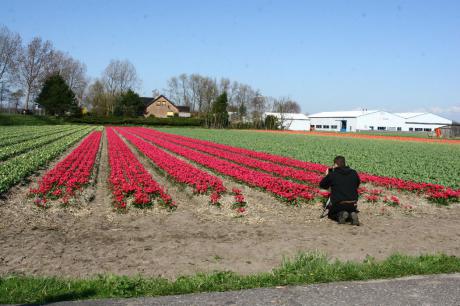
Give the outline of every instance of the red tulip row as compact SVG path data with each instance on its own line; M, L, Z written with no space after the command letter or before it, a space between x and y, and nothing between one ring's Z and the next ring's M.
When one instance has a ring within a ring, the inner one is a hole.
M154 200L158 198L159 203L169 208L173 209L177 206L172 200L171 196L166 193L163 189L151 176L119 136L114 132L112 128L107 128L108 152L108 156L110 168L110 175L108 179L111 187L114 198L114 206L117 208L126 208L129 200L134 197L132 204L139 207L145 207L153 204Z
M323 177L318 172L306 171L274 163L269 161L265 161L250 157L246 155L230 152L227 150L220 149L196 143L191 139L186 140L184 139L176 139L174 135L163 133L157 133L156 131L149 129L143 130L144 135L149 135L163 138L167 141L209 154L214 156L232 161L242 165L272 173L283 177L305 182L317 186Z
M299 184L273 176L269 174L259 172L219 158L192 150L147 133L146 128L124 128L120 130L134 134L147 140L161 147L195 162L222 174L232 177L237 180L245 183L251 186L258 187L271 192L280 197L291 202L296 202L299 200L310 200L321 194L318 189L313 187Z
M61 198L64 205L68 203L70 197L74 196L75 192L84 186L89 183L93 168L99 148L101 136L101 132L95 131L86 137L77 148L72 151L65 159L60 162L52 169L46 173L38 183L38 187L29 191L39 197L34 202L39 206L46 207L47 200L50 199L56 200Z
M174 134L174 138L179 139L191 141L195 143L204 145L212 147L234 153L248 156L256 158L264 161L268 161L279 164L304 169L308 171L314 171L322 173L326 171L328 167L320 164L297 160L292 158L272 154L263 152L255 151L251 150L212 142L183 136ZM154 130L154 132L169 136L172 136L172 134L162 132Z
M127 132L129 128L116 128L116 130L135 146L159 168L166 172L169 175L177 182L186 184L194 188L195 193L206 193L211 190L213 203L217 203L222 193L226 191L226 189L221 179L216 177L196 168L188 163L181 160L142 139L135 136Z
M153 132L164 137L173 137L174 141L179 140L191 142L197 145L206 146L224 151L256 158L262 161L303 169L313 173L309 176L305 175L308 179L303 181L314 183L320 178L319 173L324 172L328 166L307 162L301 161L286 157L262 152L258 152L202 140L176 135L172 136L171 134L162 132L145 129L147 133ZM364 173L359 173L362 182L369 183L382 187L422 193L430 200L437 202L455 201L459 201L460 197L460 190L456 190L441 185L429 183L420 183L397 178L385 177ZM273 167L277 174L283 176L284 170ZM295 177L303 177L297 173L287 177L292 177L301 180L303 180ZM267 171L262 163L257 168Z

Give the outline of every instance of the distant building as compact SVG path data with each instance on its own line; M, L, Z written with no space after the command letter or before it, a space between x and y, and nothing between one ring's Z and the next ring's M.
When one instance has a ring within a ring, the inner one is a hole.
M159 118L165 118L177 116L180 117L191 117L190 108L187 106L178 106L176 105L166 97L164 95L160 95L154 98L146 97L141 97L141 98L145 105L145 111L144 116L146 117L153 116Z
M452 124L452 121L430 113L392 113L376 110L361 110L357 111L349 111L323 112L309 115L311 130L326 131L345 131L349 132L360 131L400 131L417 132L421 131L428 132L432 132L436 128L447 125Z
M405 119L405 123L406 125L407 131L420 132L420 131L429 132L434 131L434 129L448 125L452 125L452 121L448 119L442 117L431 113L418 113L411 112L407 113L395 113L395 115L399 116Z
M264 119L269 115L275 116L281 124L283 129L287 130L302 131L306 131L310 129L310 121L309 117L303 114L299 113L281 113L269 112L265 112L263 116Z

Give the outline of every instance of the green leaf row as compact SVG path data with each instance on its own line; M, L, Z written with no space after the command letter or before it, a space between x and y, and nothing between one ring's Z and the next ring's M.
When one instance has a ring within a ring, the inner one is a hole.
M83 127L83 128L74 133L61 138L52 143L51 143L44 147L40 147L10 159L0 164L0 194L5 192L12 186L18 183L23 179L34 172L41 166L54 159L73 144L81 139L90 132L96 128L94 127Z
M13 156L29 151L35 148L41 147L58 139L74 133L84 128L77 126L69 130L67 130L44 137L40 137L8 146L4 147L0 147L0 161L5 160Z
M32 139L36 139L36 138L54 134L68 130L74 129L76 126L68 125L62 125L58 126L49 126L41 127L38 129L36 128L32 130L24 130L19 133L12 133L8 135L8 133L2 138L0 138L0 147L9 146L15 144ZM4 127L0 127L0 134L4 133Z

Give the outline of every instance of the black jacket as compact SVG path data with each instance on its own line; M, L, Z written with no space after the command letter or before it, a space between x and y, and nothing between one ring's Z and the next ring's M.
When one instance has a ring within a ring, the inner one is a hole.
M323 178L320 183L320 187L324 189L331 188L331 202L333 207L338 205L342 201L358 201L358 194L357 190L360 184L360 179L356 171L348 167L338 167L340 168L335 168L329 171L328 175Z

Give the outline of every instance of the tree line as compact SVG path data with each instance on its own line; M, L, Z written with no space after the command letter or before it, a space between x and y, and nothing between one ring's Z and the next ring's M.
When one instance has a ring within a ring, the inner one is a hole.
M215 122L207 125L216 126L221 126L226 124L225 116L217 115L222 113L222 105L226 103L226 110L231 113L231 120L234 122L250 122L257 127L265 122L263 114L268 111L283 113L299 113L301 109L298 103L288 97L284 97L276 98L263 95L260 90L252 88L250 85L231 80L227 78L216 79L198 74L187 74L183 73L178 76L171 77L167 82L167 88L164 90L170 99L180 105L189 106L192 112L207 118L207 122ZM216 118L223 118L223 122L216 122Z
M6 26L0 26L0 108L5 108L4 102L8 101L7 108L18 110L22 99L25 110L34 110L34 101L57 114L70 110L78 111L73 102L66 109L59 105L53 105L65 98L76 103L78 107L86 107L92 113L99 116L121 116L134 117L143 115L144 105L136 91L140 87L141 81L133 64L127 60L112 59L99 77L92 80L86 74L86 65L68 54L54 48L53 43L36 36L25 44L20 35L11 31ZM300 112L300 107L298 103L286 97L276 98L264 95L260 90L252 88L250 85L224 78L217 79L199 74L183 74L171 77L163 91L176 105L189 106L194 116L203 117L208 126L222 127L227 126L229 121L242 123L251 121L256 127L264 122L263 113L269 111L284 113ZM57 93L62 94L57 98L51 98ZM158 95L161 91L155 90L153 95Z
M34 108L33 103L38 96L41 89L46 80L54 75L60 75L68 86L75 94L75 98L81 101L88 83L85 64L75 59L68 54L55 49L50 41L45 41L39 37L35 37L27 43L23 43L22 39L19 34L13 32L4 26L0 26L0 107L18 109L20 105L20 101L24 98L24 109L29 110ZM4 101L8 101L9 105L4 105Z

